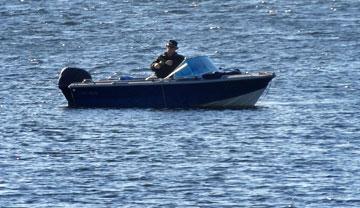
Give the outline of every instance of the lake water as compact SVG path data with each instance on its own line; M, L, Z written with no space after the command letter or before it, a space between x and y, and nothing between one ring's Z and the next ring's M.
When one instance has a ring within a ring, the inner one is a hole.
M360 207L360 2L356 0L269 1L245 0L216 1L212 0L182 1L104 1L58 0L52 1L2 1L0 9L0 207L258 207ZM57 75L64 66L75 66L90 70L95 80L111 76L128 75L142 76L150 74L149 65L163 50L167 39L176 39L179 43L179 53L186 56L209 55L219 67L239 69L243 71L268 70L277 74L269 89L253 109L236 110L104 109L70 109L57 86Z

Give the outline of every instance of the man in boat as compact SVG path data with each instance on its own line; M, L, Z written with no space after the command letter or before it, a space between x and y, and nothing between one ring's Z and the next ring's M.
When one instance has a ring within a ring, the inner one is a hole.
M174 71L179 64L183 61L185 57L177 53L176 50L178 49L177 45L178 45L177 41L173 40L169 40L166 45L166 51L155 60L151 65L151 70L155 72L155 76L158 78L163 78L167 77L170 73Z

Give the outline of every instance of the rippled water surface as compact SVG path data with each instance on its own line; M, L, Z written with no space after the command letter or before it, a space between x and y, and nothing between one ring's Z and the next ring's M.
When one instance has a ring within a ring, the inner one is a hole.
M197 1L95 1L65 0L45 1L1 1L0 8L0 207L243 207L360 207L360 85L360 2L355 0L269 1L236 0L222 1L209 0ZM169 38L178 40L181 54L188 56L209 55L220 68L237 68L244 71L267 70L277 74L269 89L253 109L236 110L176 109L69 109L65 99L57 88L57 75L63 66L76 66L90 70L96 80L115 75L130 75L141 76L150 74L149 63L164 50L164 44Z

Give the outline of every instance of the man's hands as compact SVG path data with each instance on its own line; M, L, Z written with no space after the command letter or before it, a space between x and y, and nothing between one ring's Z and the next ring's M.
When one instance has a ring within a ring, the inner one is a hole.
M161 66L160 63L156 63L153 65L155 69L160 69Z
M163 64L165 64L169 66L172 66L173 64L173 60L168 60L164 62L162 61L159 62L161 63L156 63L153 65L155 69L160 69Z

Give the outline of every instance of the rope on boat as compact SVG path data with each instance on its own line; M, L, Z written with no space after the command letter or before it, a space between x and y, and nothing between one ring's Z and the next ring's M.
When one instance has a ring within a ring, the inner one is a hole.
M167 104L165 95L164 86L162 83L161 86L163 98L165 108L167 108Z
M262 98L267 96L268 92L269 93L272 82L270 81L269 85L267 86L265 90L263 95L261 96L260 97L258 101L261 101Z

